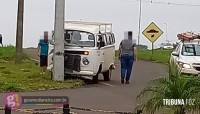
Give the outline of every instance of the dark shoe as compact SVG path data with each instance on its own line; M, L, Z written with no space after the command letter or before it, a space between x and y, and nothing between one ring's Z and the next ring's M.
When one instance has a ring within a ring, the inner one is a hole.
M126 81L126 84L130 84L130 82L128 81Z
M124 84L124 78L121 78L121 83Z

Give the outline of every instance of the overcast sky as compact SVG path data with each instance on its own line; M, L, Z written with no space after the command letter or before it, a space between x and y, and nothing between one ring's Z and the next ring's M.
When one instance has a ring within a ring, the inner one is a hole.
M92 21L109 22L113 23L113 31L115 34L117 40L116 47L118 47L119 42L123 39L124 31L133 31L134 38L137 39L138 35L139 4L139 1L135 0L66 0L66 20L78 20L82 19L86 21ZM141 32L152 22L156 23L163 31L165 33L155 42L155 46L165 41L167 36L168 40L175 42L177 39L176 34L187 31L193 31L197 33L200 31L200 14L199 16L200 9L200 0L149 0L153 2L144 2L148 0L142 0L142 13L141 28ZM25 0L24 26L24 38L23 47L36 47L39 39L45 30L49 30L48 31L52 30L54 26L55 0ZM0 0L0 32L3 36L4 45L10 44L15 45L16 32L17 10L17 0ZM140 43L145 44L151 47L151 43L141 34L141 38ZM162 2L184 4L194 4L199 6L191 6L167 4L157 3ZM163 23L167 23L167 35L166 32L166 24Z

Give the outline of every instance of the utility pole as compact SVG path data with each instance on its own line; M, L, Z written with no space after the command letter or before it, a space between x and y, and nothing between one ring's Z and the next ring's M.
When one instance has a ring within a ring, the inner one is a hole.
M54 48L53 65L53 80L60 81L64 81L64 30L65 14L65 0L55 0L55 23L54 27L55 33Z
M22 64L22 54L23 38L23 23L24 7L24 0L18 0L18 9L17 20L17 24L16 39L16 54L15 63L18 64Z
M139 25L138 38L138 47L140 44L140 35L141 23L141 18L142 6L142 1L140 0L139 11Z
M166 26L166 42L168 42L168 36L167 35L168 35L167 31L168 27L167 29L167 23L164 23Z

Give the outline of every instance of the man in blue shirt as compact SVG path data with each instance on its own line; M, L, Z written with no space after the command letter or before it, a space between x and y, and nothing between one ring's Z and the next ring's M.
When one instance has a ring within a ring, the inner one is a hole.
M44 32L44 39L40 39L39 43L38 44L38 55L40 58L40 62L41 72L42 70L41 74L45 74L46 68L47 70L48 56L48 47L49 49L48 42L48 32Z

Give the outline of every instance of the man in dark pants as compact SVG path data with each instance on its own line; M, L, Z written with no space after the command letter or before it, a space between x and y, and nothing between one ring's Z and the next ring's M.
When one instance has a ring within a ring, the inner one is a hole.
M38 44L38 55L40 58L40 64L41 70L41 74L45 74L46 68L47 70L48 56L48 32L44 32L44 39L41 39L39 43Z
M124 79L126 79L126 84L127 84L131 83L129 82L132 70L133 62L137 60L137 49L134 43L133 44L132 36L132 32L130 31L128 32L126 32L125 35L125 39L122 40L119 47L119 58L121 61L121 83L124 84Z
M2 46L3 47L2 39L2 35L0 33L0 43Z

